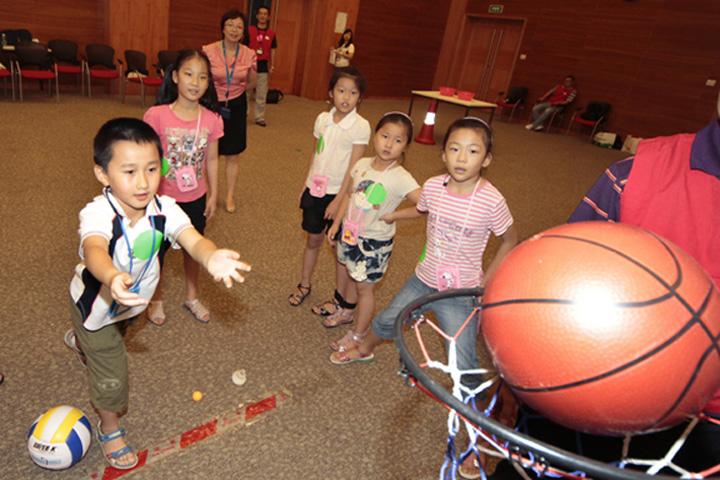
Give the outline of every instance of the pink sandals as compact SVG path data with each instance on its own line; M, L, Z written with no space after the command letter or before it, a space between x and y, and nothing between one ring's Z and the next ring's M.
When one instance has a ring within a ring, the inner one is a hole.
M339 306L335 313L327 317L323 320L322 325L326 328L333 328L341 325L348 324L352 323L355 318L355 309L345 309Z

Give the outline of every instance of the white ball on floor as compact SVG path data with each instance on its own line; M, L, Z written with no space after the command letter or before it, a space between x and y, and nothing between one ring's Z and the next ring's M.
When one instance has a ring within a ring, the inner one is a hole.
M52 470L58 470L68 468L78 462L88 450L91 442L91 427L88 419L80 410L71 406L59 406L49 410L39 417L32 425L28 438L28 450L32 460L41 467Z
M246 373L244 369L242 369L235 371L232 375L232 381L235 385L240 386L244 385L246 382Z

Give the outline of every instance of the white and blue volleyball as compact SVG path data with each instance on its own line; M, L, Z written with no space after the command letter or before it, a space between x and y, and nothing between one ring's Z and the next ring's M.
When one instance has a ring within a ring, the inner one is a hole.
M47 469L56 470L68 468L76 463L82 458L89 448L92 436L91 431L91 426L87 417L79 409L69 406L58 406L47 411L34 422L29 432L28 439L28 450L31 458L39 466Z

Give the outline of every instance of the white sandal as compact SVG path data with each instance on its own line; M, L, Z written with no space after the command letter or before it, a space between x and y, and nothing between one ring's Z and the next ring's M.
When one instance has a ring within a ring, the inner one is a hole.
M196 319L202 323L208 323L210 320L210 312L200 303L198 299L193 300L195 301L185 301L184 306L193 314Z

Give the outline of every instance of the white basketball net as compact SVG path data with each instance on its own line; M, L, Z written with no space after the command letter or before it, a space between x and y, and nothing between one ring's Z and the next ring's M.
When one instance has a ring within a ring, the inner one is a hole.
M457 367L457 338L467 326L472 316L478 314L476 308L453 338L448 335L434 322L421 314L413 317L412 326L425 363L418 362L421 367L438 370L448 375L452 380L452 396L484 415L491 418L497 403L500 379L497 370L481 368L461 371ZM478 427L450 407L447 422L448 434L448 444L445 461L440 472L440 480L457 479L457 469L468 456L474 456L480 467L481 479L486 480L481 452L490 456L508 459L516 469L525 479L531 480L525 470L533 469L537 475L544 476L583 479L587 478L586 473L581 471L569 472L558 467L549 465L542 459L517 447L510 446L505 440L499 439ZM656 459L629 458L628 454L632 436L628 435L623 442L622 452L618 452L618 461L612 464L620 469L629 466L641 467L643 470L633 469L654 476L663 469L668 468L683 478L704 478L720 471L720 464L701 472L690 472L673 463L673 459L697 424L702 421L710 421L720 425L720 421L701 415L692 419L679 437L662 458ZM432 359L426 347L422 332L429 329L449 341L448 364ZM466 375L482 375L487 380L474 389L467 388L460 380ZM465 450L458 454L455 443L456 436L464 425L469 441L469 445ZM493 385L498 386L484 410L477 407L476 400L487 396ZM422 389L431 396L436 397L417 381L412 380L414 384Z

